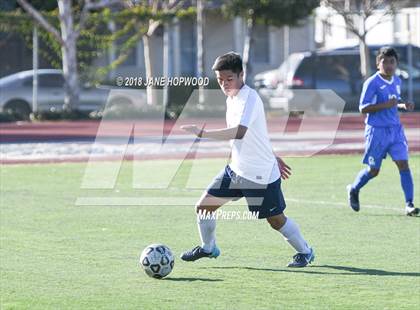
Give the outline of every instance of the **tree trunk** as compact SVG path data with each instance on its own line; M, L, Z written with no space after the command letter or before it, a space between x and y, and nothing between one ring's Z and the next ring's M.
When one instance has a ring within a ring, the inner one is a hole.
M204 59L203 36L203 1L201 0L197 0L197 76L199 77L203 77L204 75ZM200 105L204 103L204 93L202 85L200 85L199 88L199 103Z
M361 70L361 74L363 77L364 78L368 77L370 74L370 67L369 50L365 40L365 36L363 36L360 40L359 48L360 56Z
M252 42L253 28L255 20L255 18L253 14L247 18L247 26L246 35L244 43L243 56L243 65L244 77L243 77L245 84L252 69L249 62Z
M366 14L363 7L362 6L362 2L358 0L357 5L356 3L359 13L359 23L358 27L359 37L359 49L361 69L361 74L363 78L366 78L370 73L369 55L369 51L366 42L366 18L367 20Z
M62 64L65 83L64 87L65 91L64 104L63 108L68 111L71 111L79 102L79 88L76 49L76 41L77 37L74 33L73 17L71 7L71 1L67 0L59 0L58 4L59 10L59 15L61 31L61 36L64 43L62 46Z
M153 75L152 56L150 52L150 39L149 35L145 34L143 37L144 59L145 63L146 79L153 78ZM147 104L149 105L153 105L156 101L155 97L156 99L154 88L148 84L147 87L146 91L147 99Z
M163 76L167 78L171 75L170 73L171 65L170 52L169 33L171 26L167 21L163 25L164 32L163 35ZM166 82L163 88L163 105L168 108L169 102L169 87Z

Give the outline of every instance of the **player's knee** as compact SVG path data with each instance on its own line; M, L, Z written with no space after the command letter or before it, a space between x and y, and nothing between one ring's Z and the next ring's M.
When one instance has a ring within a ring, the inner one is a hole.
M197 214L201 213L206 212L206 210L205 206L204 206L200 204L196 204L195 206L195 210Z
M400 161L395 161L395 162L397 166L400 171L407 170L409 170L409 166L408 161L404 160Z
M281 226L282 228L285 222L281 217L270 217L272 218L267 218L267 221L273 229L277 231L280 230Z
M375 168L370 168L369 171L370 176L372 177L376 177L379 173L380 170Z
M267 222L269 223L270 227L274 229L274 230L278 230L276 228L278 227L278 223L275 222L277 221L271 220L267 218Z
M211 206L203 204L196 204L195 209L196 213L199 214L205 215L205 214L214 212L217 207L215 206Z
M272 229L277 230L275 231L281 230L279 229L283 226L278 222L269 222L270 225Z
M207 198L208 197L201 197L196 203L195 207L196 213L202 213L207 211L207 207L209 206L209 202Z

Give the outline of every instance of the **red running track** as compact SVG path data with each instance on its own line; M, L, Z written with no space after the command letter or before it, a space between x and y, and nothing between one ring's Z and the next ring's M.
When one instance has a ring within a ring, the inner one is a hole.
M0 143L44 142L61 141L94 140L96 135L101 121L47 121L36 123L26 122L6 123L0 124ZM111 137L125 136L127 125L135 124L135 134L143 136L162 135L162 125L160 120L150 120L145 120L129 122L130 121L107 121L106 129L102 136L113 138ZM279 117L268 120L269 133L282 132L297 132L303 120L297 117L292 117L288 119ZM359 130L363 130L364 126L364 117L361 115L343 115L339 124L338 131ZM420 128L420 113L405 113L401 115L401 120L405 128ZM333 119L329 116L312 118L306 130L310 131L322 130L326 126L324 125ZM205 119L206 128L220 128L225 126L224 119ZM178 123L173 129L174 121L167 121L165 125L165 133L169 133L172 128L172 134L185 134L185 132L179 129ZM181 124L190 123L202 124L204 120L194 119L183 120Z

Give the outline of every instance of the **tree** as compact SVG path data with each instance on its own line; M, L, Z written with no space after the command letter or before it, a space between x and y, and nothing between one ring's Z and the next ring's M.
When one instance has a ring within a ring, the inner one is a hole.
M204 8L203 0L197 0L197 20L196 18L197 24L196 28L197 30L197 73L198 77L203 77L204 73L204 61L203 30L204 18L203 14ZM199 104L203 104L204 102L204 93L203 88L200 84L199 89Z
M38 10L26 0L17 0L18 4L44 29L51 34L61 47L62 57L62 66L65 84L64 110L72 110L73 106L78 104L79 100L79 83L77 63L77 49L76 44L81 32L84 28L90 12L93 10L97 10L117 4L122 4L122 0L101 0L97 1L85 0L82 8L79 12L78 19L78 24L75 24L75 11L71 0L57 0L58 6L58 10L59 28L55 26Z
M396 7L397 1L389 0L323 0L322 5L330 9L337 14L338 14L345 20L345 28L357 37L359 40L360 61L361 65L360 70L363 77L370 75L371 68L370 63L369 50L366 41L366 37L369 32L378 25L389 20L396 12ZM369 27L367 27L367 21L376 13L378 12L377 21ZM330 13L324 21L327 24L333 26L329 21L331 15Z
M153 63L153 54L151 51L150 39L158 28L170 20L177 15L181 15L185 12L181 10L185 4L185 0L137 0L134 6L139 6L148 7L152 14L152 15L146 22L146 30L142 38L143 43L146 78L150 78L154 76ZM148 84L147 89L147 103L150 105L154 104L156 100L156 96L152 86ZM165 27L164 31L167 31L167 27Z
M82 69L86 79L86 71L90 74L89 78L96 83L103 79L107 73L122 64L128 57L140 40L144 39L144 57L147 77L153 77L152 59L153 53L149 44L150 38L159 26L175 17L181 18L193 15L195 12L185 5L183 0L96 0L82 0L78 1L64 0L30 0L16 0L32 19L41 25L44 31L40 33L49 50L41 51L55 67L62 67L64 71L66 95L65 104L66 110L77 104L79 95L79 70ZM33 28L26 17L17 10L12 12L0 12L0 29L17 32L25 36L29 35ZM116 57L108 64L102 67L87 67L90 61L105 54L112 47ZM148 86L148 104L155 102L153 95L152 88ZM57 54L56 60L51 54Z
M229 0L222 7L223 12L229 17L240 16L246 20L246 33L243 50L243 56L244 78L245 82L250 70L249 65L253 39L253 29L256 24L263 24L281 27L287 25L292 26L296 26L314 10L319 4L319 0L285 0L281 1L277 0Z

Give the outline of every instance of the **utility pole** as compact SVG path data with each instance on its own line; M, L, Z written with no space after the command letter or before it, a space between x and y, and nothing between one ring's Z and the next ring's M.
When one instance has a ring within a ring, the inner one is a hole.
M33 84L32 103L32 109L33 113L37 112L38 110L38 31L37 27L34 27L33 32L33 52L32 57L33 55Z

